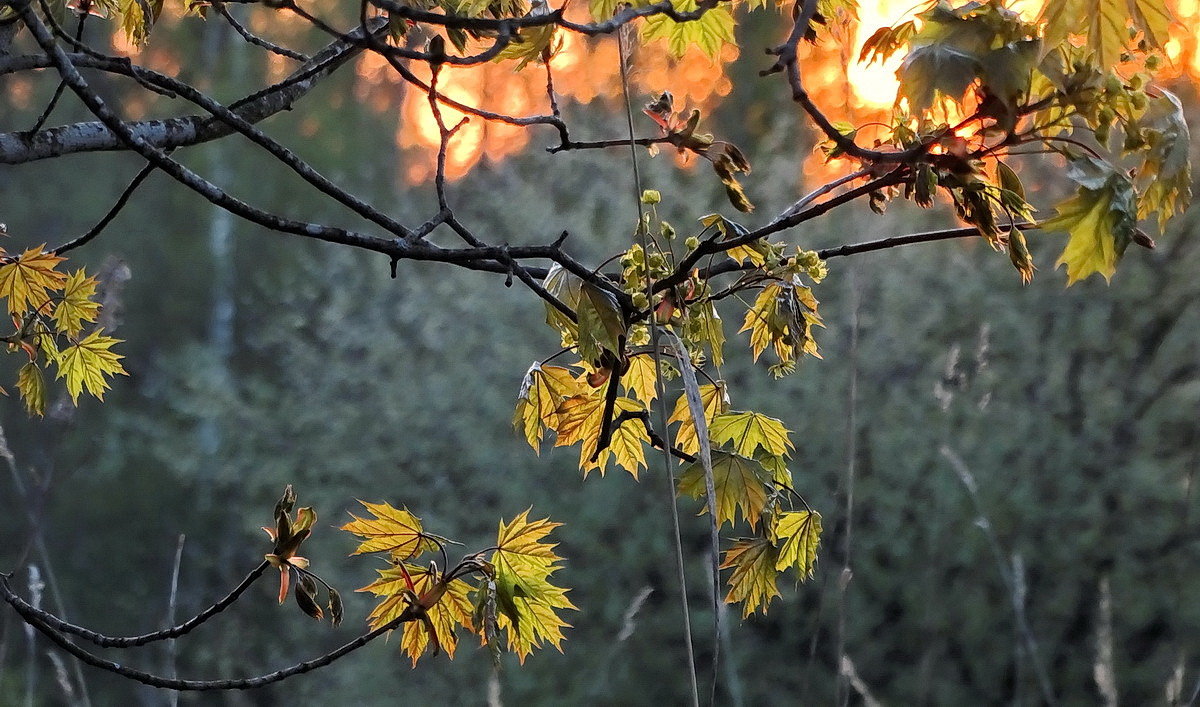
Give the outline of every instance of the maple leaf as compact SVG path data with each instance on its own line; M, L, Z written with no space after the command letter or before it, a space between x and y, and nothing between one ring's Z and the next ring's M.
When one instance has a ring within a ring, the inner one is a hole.
M1092 158L1083 158L1068 165L1068 175L1080 185L1076 195L1057 205L1057 215L1041 224L1041 228L1048 231L1066 231L1070 237L1056 265L1067 265L1068 286L1095 273L1101 273L1107 281L1114 274L1118 260L1132 239L1136 225L1135 194L1128 177L1108 164Z
M534 363L527 372L523 380L513 419L514 428L523 435L535 452L539 452L545 429L555 429L557 425L556 411L563 399L582 391L583 387L568 368L556 366L543 366L539 363Z
M656 367L653 357L649 354L637 354L629 358L629 368L622 376L621 381L627 391L632 392L637 399L646 403L652 402L657 397L657 378Z
M756 524L766 504L767 492L766 484L772 479L770 473L756 460L721 451L712 451L713 482L717 505L717 523L722 526L726 522L734 525L738 509L753 528ZM700 461L687 465L681 472L678 483L679 492L695 498L706 496L705 471Z
M593 20L597 22L603 22L612 18L622 3L617 0L589 0L588 7Z
M25 405L27 412L31 415L44 416L46 407L46 389L41 369L33 361L23 365L18 374L17 388Z
M1166 223L1175 213L1183 211L1191 200L1191 171L1188 157L1190 138L1187 122L1179 99L1168 91L1157 89L1161 95L1150 100L1146 111L1139 119L1126 127L1126 132L1146 145L1143 164L1137 171L1136 184L1141 188L1137 217L1141 219L1157 216L1160 231L1165 232Z
M684 452L694 454L699 451L698 438L692 416L685 395L681 395L676 402L667 424L681 423L675 437L675 445ZM717 416L727 411L730 406L725 381L719 381L715 384L704 384L699 386L700 399L704 410L706 422L710 425Z
M457 629L462 626L473 632L473 605L468 595L477 589L463 579L455 579L445 582L434 569L405 564L378 570L379 578L357 591L371 593L383 598L368 615L369 626L374 630L400 617L412 607L423 607L425 619L404 622L400 645L403 652L409 656L414 667L431 644L435 653L442 648L452 660L458 644Z
M1086 35L1088 48L1094 52L1096 65L1105 69L1115 66L1130 40L1129 25L1141 30L1148 44L1160 48L1168 38L1171 15L1164 0L1059 0L1046 3L1041 19L1046 23L1045 37L1048 51L1062 45L1070 35Z
M764 614L772 598L780 595L776 582L778 571L776 567L779 552L764 538L754 538L739 541L732 547L727 550L720 568L733 570L728 580L730 589L725 599L726 603L743 602L743 618L747 618L761 606Z
M736 411L722 414L713 419L709 429L710 437L714 445L732 443L735 451L742 456L752 458L759 447L774 455L785 456L793 446L789 437L790 432L785 428L780 420L752 411Z
M606 350L618 354L623 347L622 343L625 337L625 325L619 304L612 294L586 282L580 286L578 301L576 305L578 340L578 354L583 360L595 365L601 358L602 351Z
M123 341L112 337L102 336L102 330L98 329L83 339L62 349L54 359L58 367L56 379L65 377L67 390L75 404L80 393L85 389L97 398L103 400L103 394L109 387L106 376L128 375L119 360L124 357L112 351L112 346Z
M795 567L801 579L808 579L812 578L822 527L821 517L818 512L806 511L784 512L776 515L773 533L776 539L786 539L779 551L775 569L783 570L789 567Z
M820 324L819 318L812 318L815 313L815 298L810 306L806 300L811 299L811 291L805 287L776 281L766 285L746 313L743 324L739 332L750 331L750 340L753 358L756 362L767 346L773 346L781 361L786 363L794 359L797 345L806 353L817 355L815 342L810 335L809 328L811 324Z
M586 475L591 469L598 469L603 476L609 461L613 461L637 479L640 468L646 467L644 445L651 442L643 421L636 419L625 419L618 424L615 419L624 412L640 412L645 410L645 405L631 398L618 397L614 403L614 422L608 447L601 451L593 463L590 455L584 456L581 449L580 466Z
M556 411L557 421L555 447L568 446L582 442L581 459L590 459L596 448L601 431L601 421L604 405L604 399L602 395L594 393L585 393L571 396L562 401Z
M528 509L506 524L501 521L495 550L490 560L495 570L496 599L499 610L498 623L506 631L509 645L522 664L531 651L548 641L561 651L562 628L569 627L555 611L576 608L566 596L567 590L550 583L549 576L561 568L557 563L562 559L554 551L556 544L544 542L545 537L561 524L552 522L547 518L530 521Z
M393 559L403 561L437 549L437 545L429 534L423 532L421 521L406 509L397 509L387 503L372 503L359 501L375 518L366 519L351 515L354 520L341 526L341 530L360 536L363 540L352 554L360 554L376 552L388 552Z
M724 365L723 348L726 339L723 326L723 322L713 303L709 301L690 309L689 326L696 340L703 341L708 344L712 362L717 366Z
M551 24L538 27L527 28L519 32L495 58L494 61L502 61L508 59L515 59L520 61L514 70L520 71L530 62L540 59L544 51L548 50L554 35L556 27Z
M725 7L714 7L706 11L700 18L688 22L678 23L663 14L654 15L646 19L642 32L643 41L648 42L658 39L665 39L671 54L676 57L682 57L693 43L711 58L716 58L723 44L736 44L734 36L734 19ZM674 9L679 12L691 12L697 9L697 0L673 0Z
M0 266L0 297L7 298L9 314L22 314L32 309L40 311L51 303L49 291L60 290L68 276L55 270L56 266L66 259L52 253L44 252L45 244L27 250Z
M58 328L72 338L81 334L84 322L95 323L101 305L92 299L95 295L98 284L96 279L85 275L83 269L78 269L68 277L63 287L62 298L55 307L52 316Z

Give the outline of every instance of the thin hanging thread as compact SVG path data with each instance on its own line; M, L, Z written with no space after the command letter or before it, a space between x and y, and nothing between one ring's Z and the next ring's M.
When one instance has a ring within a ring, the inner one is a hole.
M669 445L664 444L663 452L674 537L675 550L685 632L685 643L693 707L699 707L699 695L689 607L680 526L674 486L674 479ZM641 198L642 190L634 133L632 104L630 97L626 46L627 28L623 28L618 36L619 62L626 113L634 188L634 196L638 217L637 232L644 255L649 255L649 241ZM655 317L651 314L648 318L651 338L651 346L656 374L656 385L659 401L659 428L666 433L667 419L665 390L659 345L659 334ZM649 302L653 293L647 276L647 296Z

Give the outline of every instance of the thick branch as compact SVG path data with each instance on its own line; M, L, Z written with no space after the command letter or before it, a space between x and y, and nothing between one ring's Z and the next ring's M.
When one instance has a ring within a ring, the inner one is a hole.
M105 151L129 149L122 138L101 121L55 127L30 134L21 132L0 133L0 164L15 164L57 157L80 152ZM298 81L284 81L269 91L256 94L251 101L236 105L232 112L250 125L289 108L319 82L361 51L362 31L349 33L349 39L334 41L293 74L304 78ZM235 129L226 122L207 115L192 115L173 118L126 122L131 134L148 145L163 149L199 144L230 135ZM151 73L126 61L81 54L65 55L73 66L98 69L131 76ZM55 66L55 62L48 56L0 57L0 74ZM378 31L384 23L381 19L367 31Z

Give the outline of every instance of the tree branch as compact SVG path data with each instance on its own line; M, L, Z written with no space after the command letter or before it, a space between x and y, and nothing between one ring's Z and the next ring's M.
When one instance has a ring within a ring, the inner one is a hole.
M55 631L80 637L101 647L120 648L136 647L163 640L177 638L190 632L230 606L262 575L269 564L264 561L254 569L227 595L185 622L170 628L141 635L125 637L111 637L65 621L50 613L34 607L9 589L7 576L0 575L0 595L23 617L33 616L49 628Z

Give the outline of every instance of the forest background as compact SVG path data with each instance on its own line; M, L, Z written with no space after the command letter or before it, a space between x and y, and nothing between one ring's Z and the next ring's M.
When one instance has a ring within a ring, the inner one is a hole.
M46 606L108 633L146 631L164 621L182 533L177 614L186 616L223 593L261 559L271 505L288 482L321 514L320 529L305 547L343 591L366 583L350 537L332 530L359 498L404 504L449 537L486 542L496 523L527 508L561 522L562 581L577 606L563 654L547 650L494 676L486 651L468 649L411 668L394 643L374 645L327 669L255 692L181 699L184 704L480 704L493 694L512 704L675 704L686 691L668 516L654 468L638 484L622 472L580 480L572 450L550 450L535 458L509 425L519 382L529 363L557 346L538 302L488 276L408 263L393 280L379 258L319 244L287 242L219 212L156 175L102 239L72 258L124 283L119 331L128 372L105 398L31 422L15 399L0 406L10 465L0 477L0 536L24 541L0 547L0 569L36 567L47 587ZM1153 252L1131 251L1110 285L1097 276L1064 291L1064 276L1047 266L1062 245L1039 233L1030 242L1043 271L1027 286L980 241L918 245L838 263L816 291L828 327L817 335L827 361L809 360L781 383L740 356L722 370L746 405L783 419L798 441L792 471L826 524L815 581L785 591L768 616L726 623L720 699L731 704L831 703L840 670L839 631L861 691L900 704L1036 703L1040 668L1067 703L1094 704L1115 691L1131 705L1194 697L1200 675L1200 528L1194 482L1200 460L1199 243L1194 212L1178 220ZM513 243L570 229L572 249L593 263L622 246L636 220L627 152L545 155L550 134L479 129L450 158L459 213ZM270 124L322 172L400 215L433 209L429 127L404 91L366 63L336 76ZM824 175L811 135L784 94L729 50L716 65L695 55L674 66L651 51L634 59L634 84L647 101L661 89L705 110L708 128L742 146L755 170L744 183L761 210L777 214ZM267 582L179 650L147 649L133 660L195 676L261 673L324 651L359 633L370 599L346 590L347 623L336 630L275 605ZM80 156L0 172L4 219L30 245L88 228L141 165L134 156ZM191 79L222 97L283 70L278 57L251 58L224 24L190 19L156 28L150 64L206 68ZM265 206L315 220L337 217L306 201L295 177L225 143L182 150L179 156ZM48 647L6 613L0 620L0 704L57 704L65 700ZM560 86L571 123L596 136L620 135L625 125L608 37ZM948 225L946 211L923 213L898 205L882 217L853 205L788 237L815 248ZM723 206L724 194L705 171L642 155L643 185L662 191L661 217L682 224ZM707 519L683 518L700 665L710 658ZM33 123L53 88L0 77L4 124ZM164 704L168 695L88 670L85 685L93 704ZM848 113L873 109L863 92L887 73L845 78L831 60L822 99ZM459 88L515 111L538 95L500 66L486 83ZM760 11L738 26L744 51L774 42L780 17ZM1191 117L1197 104L1185 51L1175 85ZM1030 657L1014 611L1014 594L1039 651ZM53 121L85 120L85 110L67 99ZM1052 181L1032 168L1021 174L1028 185ZM855 464L853 496L846 494L848 464ZM47 477L49 493L22 495ZM120 102L121 86L100 84Z

